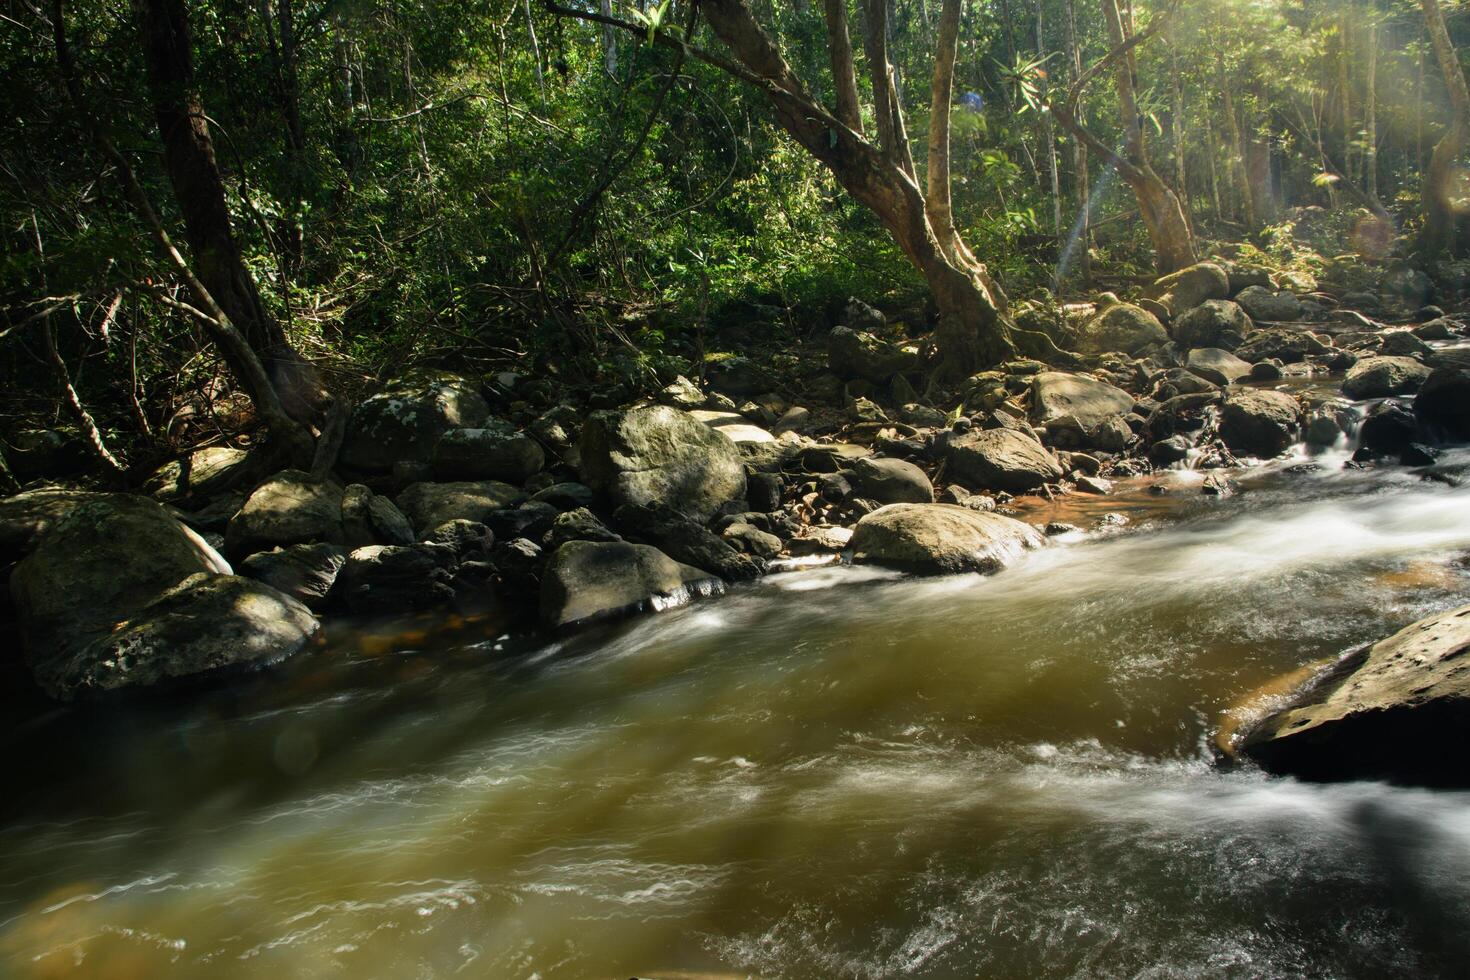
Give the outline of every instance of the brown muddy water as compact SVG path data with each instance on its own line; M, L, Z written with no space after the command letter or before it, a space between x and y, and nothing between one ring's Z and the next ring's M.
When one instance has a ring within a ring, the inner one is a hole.
M827 568L772 577L724 598L549 644L465 624L394 637L345 635L282 669L218 688L107 708L57 709L27 702L11 710L4 745L9 772L0 849L0 973L9 978L870 977L1462 976L1470 959L1470 795L1367 784L1316 786L1213 765L1209 739L1222 712L1278 675L1339 654L1470 597L1470 488L1425 481L1404 470L1343 471L1334 466L1259 471L1236 496L1209 500L1182 483L1162 498L1144 489L1070 506L1125 513L1127 528L1067 536L997 576L917 580L866 569Z

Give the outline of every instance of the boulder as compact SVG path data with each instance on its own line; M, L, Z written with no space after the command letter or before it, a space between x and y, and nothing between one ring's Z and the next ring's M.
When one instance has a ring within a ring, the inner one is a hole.
M973 430L962 434L952 434L946 441L944 450L950 476L970 486L983 489L1021 493L1060 479L1064 475L1058 461L1038 440L1012 429Z
M767 430L748 422L745 417L737 413L706 410L697 410L690 413L694 418L725 435L739 446L748 443L776 443L776 437Z
M691 414L664 405L594 413L584 425L580 445L582 481L615 506L665 504L702 523L713 517L724 503L742 498L745 491L745 468L739 449L729 437L701 422Z
M1062 416L1072 416L1085 428L1096 427L1109 419L1129 413L1137 401L1133 396L1110 384L1085 375L1046 371L1035 375L1031 382L1032 404L1030 419L1034 424L1043 425Z
M1095 355L1112 352L1121 352L1132 355L1138 355L1149 347L1168 343L1169 337L1161 323L1154 315L1135 305L1120 303L1108 307L1081 326L1074 347L1079 353Z
M722 538L734 544L743 551L762 559L770 559L776 557L782 549L781 539L775 535L760 529L751 524L743 522L736 522L725 528L721 533Z
M401 383L360 403L349 419L339 459L343 465L370 472L388 472L395 462L404 460L431 462L440 437L451 428L483 428L490 420L489 407L477 386L466 380L446 377L428 381Z
M425 543L446 546L451 550L457 560L488 555L494 546L495 536L489 527L482 523L461 519L454 519L433 529L425 538Z
M0 567L8 566L30 552L43 534L81 503L108 499L107 495L73 490L42 489L0 498ZM125 501L133 498L119 497Z
M1213 262L1200 262L1157 280L1149 290L1148 294L1170 312L1171 317L1176 317L1210 300L1224 300L1230 295L1230 282L1225 269Z
M763 563L737 550L732 544L681 513L665 506L626 504L616 510L612 522L629 536L655 546L676 561L718 576L728 581L748 581L757 578L764 570Z
M1300 692L1290 706L1270 715L1247 732L1240 751L1270 771L1309 780L1386 780L1397 783L1463 788L1470 787L1470 755L1457 749L1470 725L1470 614L1468 605L1417 621L1398 633L1348 657L1324 677Z
M934 489L928 477L918 466L904 460L887 458L864 458L854 461L852 473L860 495L881 504L904 503L931 503L934 498Z
M1392 330L1382 334L1379 353L1386 356L1407 356L1429 357L1433 352L1433 348L1413 333L1406 330Z
M317 541L340 543L343 539L342 511L344 487L329 480L319 480L302 471L285 469L255 489L239 512L230 520L226 533L226 552L232 556L242 556L275 547Z
M436 442L432 461L435 478L442 480L492 480L520 484L541 470L545 463L544 453L537 442L508 423L497 419L490 419L481 427L447 429Z
M23 482L40 479L62 479L83 473L96 462L96 458L79 432L68 429L25 429L15 432L6 441L5 454L15 477Z
M729 395L746 396L759 394L772 388L772 380L759 364L745 357L724 355L712 356L706 365L706 376L709 384L718 391Z
M595 495L591 489L582 484L573 482L565 482L550 485L538 491L531 496L531 501L548 504L562 511L571 510L580 507L590 507L595 501Z
M271 664L299 652L317 632L320 624L305 605L266 584L240 576L202 572L193 575L66 658L34 667L39 684L53 696L66 701L119 689L152 686L172 680L229 669L238 669Z
M1342 385L1343 392L1351 398L1362 399L1408 394L1418 391L1431 374L1431 369L1418 361L1407 357L1369 357L1359 361L1348 371Z
M1441 367L1434 370L1421 386L1413 402L1413 413L1430 433L1452 441L1463 442L1470 441L1470 367Z
M1410 309L1418 308L1431 299L1434 293L1433 282L1424 270L1414 267L1401 260L1395 260L1384 273L1380 282L1380 292L1385 300Z
M698 569L678 563L654 547L623 542L599 543L573 540L556 550L541 577L540 613L543 624L554 629L573 627L645 611L659 611L681 605L695 598L720 594L725 588L720 579Z
M525 500L525 494L516 487L496 481L417 483L406 488L396 499L399 508L420 538L439 525L459 518L486 523L493 512L516 506Z
M1221 409L1220 434L1227 446L1236 454L1271 459L1286 450L1296 438L1301 408L1294 398L1282 392L1250 389L1230 393Z
M1251 320L1237 303L1227 300L1209 300L1175 318L1172 325L1173 339L1180 348L1186 350L1202 347L1212 347L1232 351L1238 348L1253 328Z
M1239 357L1252 363L1275 358L1285 364L1302 362L1307 356L1323 355L1330 352L1331 348L1314 335L1306 331L1282 327L1254 329L1234 352Z
M417 535L407 519L391 500L374 493L365 485L355 484L344 488L342 503L343 544L349 549L376 544L405 545L415 543Z
M333 598L341 600L352 613L362 615L418 611L445 605L455 599L454 576L456 557L452 546L437 544L416 544L409 546L369 546L351 551L339 575Z
M324 604L347 557L347 551L338 545L324 543L294 545L287 548L251 555L238 565L240 574L265 584L313 610L319 610Z
M1374 405L1363 420L1358 433L1361 452L1375 456L1401 453L1417 440L1418 428L1415 416L1407 406L1395 400L1385 400Z
M831 331L827 339L828 363L834 373L845 378L862 378L877 384L883 384L896 374L915 369L918 359L916 352L885 341L869 333L856 331L844 326L838 326Z
M254 483L260 475L260 460L257 454L225 446L216 446L198 450L180 459L169 462L153 473L143 485L143 492L161 501L173 502L213 497L239 486Z
M1305 314L1301 300L1295 295L1289 292L1278 292L1262 286L1249 286L1235 296L1235 301L1253 321L1261 322L1284 321L1297 321Z
M942 574L962 572L994 573L1020 556L1024 551L1045 545L1045 537L1031 525L1007 517L947 504L899 504L879 508L861 519L855 527L850 543L854 562L876 564L922 574Z
M660 403L684 410L691 410L699 408L705 403L706 395L695 383L680 374L674 381L659 392L657 399Z
M1186 362L1187 370L1217 385L1226 386L1251 375L1253 366L1248 362L1223 349L1205 347L1190 350Z

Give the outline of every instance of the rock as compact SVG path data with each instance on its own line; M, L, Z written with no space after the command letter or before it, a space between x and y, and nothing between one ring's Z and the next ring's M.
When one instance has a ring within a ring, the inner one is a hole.
M1227 271L1230 283L1230 294L1234 295L1245 289L1253 286L1269 288L1272 284L1269 270L1261 267L1254 267L1237 265L1232 263Z
M1168 343L1169 337L1163 326L1155 316L1135 305L1120 303L1108 307L1088 321L1079 330L1075 348L1081 354L1101 354L1111 352L1121 352L1136 356L1149 347Z
M435 477L441 480L492 480L520 484L543 468L545 461L544 453L538 443L506 422L491 418L480 428L449 428L435 444L432 463Z
M1407 406L1388 400L1374 405L1363 421L1359 429L1360 451L1367 455L1391 455L1401 453L1416 441L1418 428L1414 414Z
M1421 386L1413 404L1414 414L1429 432L1451 441L1463 442L1470 441L1470 367L1441 367L1435 369Z
M1380 291L1385 300L1393 302L1405 308L1416 309L1422 306L1433 296L1434 290L1433 282L1425 271L1409 265L1402 261L1394 261L1386 270L1380 282Z
M889 421L887 415L877 403L865 397L855 397L849 406L849 414L853 420L858 422L881 423Z
M345 488L342 501L343 543L348 550L373 544L408 545L418 540L415 530L404 515L392 501L373 492L365 485L355 484Z
M1078 492L1099 495L1105 495L1112 492L1112 485L1110 481L1097 477L1083 476L1078 478L1075 485Z
M351 551L339 576L333 599L340 598L353 613L361 615L395 613L424 610L445 605L455 599L454 578L455 554L448 545L415 544L410 546L369 546Z
M993 573L1013 561L1025 551L1045 544L1045 539L1033 526L1010 518L946 504L899 504L881 507L858 522L851 539L854 562L877 564L923 574L970 572Z
M40 479L59 479L81 474L94 464L95 458L81 434L71 429L21 429L7 439L6 456L14 475L23 482Z
M798 457L801 466L806 472L819 473L834 472L849 466L857 459L872 456L872 451L866 447L845 443L831 443L808 446L801 450Z
M1027 491L1062 478L1061 466L1039 441L1011 429L989 430L976 430L948 437L944 449L950 475L974 487L1018 493Z
M243 450L222 446L198 450L181 459L166 464L152 474L143 485L142 491L157 500L172 502L215 497L238 486L255 483L260 475L261 464L258 456Z
M1180 434L1156 441L1150 448L1149 455L1151 462L1158 466L1166 467L1186 459L1193 447L1189 440Z
M854 297L849 297L844 310L844 316L846 325L856 330L863 331L882 330L887 324L887 320L882 312Z
M852 472L861 495L880 504L901 503L931 503L934 498L934 490L931 482L922 470L914 464L897 459L862 458L854 461Z
M684 410L691 410L703 407L706 397L695 383L681 375L659 393L658 400L661 404Z
M424 543L448 547L458 561L489 554L494 546L495 536L489 527L483 523L462 519L454 519L434 528L424 539Z
M552 525L543 542L548 551L553 552L562 544L574 540L605 542L621 541L622 537L607 527L587 508L578 508L560 514L553 520Z
M1173 321L1172 329L1174 341L1181 349L1188 350L1201 347L1211 347L1234 351L1255 326L1237 302L1213 298L1184 313Z
M696 419L713 429L722 433L739 446L746 443L773 443L777 441L770 431L749 423L743 416L737 413L700 410L689 413Z
M322 608L346 559L347 551L336 544L316 543L297 545L249 556L238 566L239 573L267 585L315 611Z
M539 590L540 584L540 573L544 552L540 545L526 538L515 538L510 540L497 542L491 553L491 561L496 570L497 585L500 589L520 597Z
M572 406L563 404L556 406L534 419L528 426L528 431L545 446L559 452L570 448L580 433L582 414Z
M1369 357L1360 361L1349 370L1342 384L1343 393L1354 399L1377 398L1416 392L1431 375L1431 369L1414 359L1405 357Z
M1330 447L1336 444L1343 434L1343 430L1334 414L1329 412L1319 412L1312 415L1308 420L1304 433L1305 441L1310 445L1322 447Z
M780 475L772 473L754 473L747 478L747 499L752 509L758 512L768 513L780 510L783 494L783 484Z
M1444 317L1440 317L1421 324L1412 331L1414 336L1422 340L1448 340L1455 336L1457 325Z
M1250 372L1249 376L1251 380L1262 381L1266 382L1279 380L1284 376L1283 367L1281 363L1273 359L1260 361L1250 366Z
M1235 301L1254 322L1295 321L1300 319L1304 312L1301 300L1290 292L1278 292L1262 286L1252 286L1243 290L1235 296Z
M839 527L817 525L804 528L800 536L789 540L786 545L787 552L794 557L837 554L844 551L850 543L853 533L851 529Z
M1300 691L1293 704L1256 724L1243 740L1240 751L1267 770L1313 781L1352 780L1386 780L1394 783L1464 788L1470 785L1470 757L1458 749L1470 724L1470 611L1468 605L1418 621L1359 654L1346 658L1322 680Z
M1428 357L1433 353L1433 349L1426 343L1411 332L1403 330L1385 332L1382 336L1380 348L1380 354L1387 356L1409 356Z
M771 380L762 367L750 359L740 356L712 356L706 365L706 376L708 383L718 391L734 396L746 397L768 391L772 388Z
M786 410L772 427L771 431L778 436L786 432L792 432L801 433L807 431L811 423L811 411L801 406L792 406Z
M1287 449L1295 439L1300 413L1299 405L1295 399L1281 392L1249 389L1230 393L1221 410L1220 434L1227 446L1236 454L1264 458L1275 457Z
M397 505L420 538L439 525L458 518L486 523L493 512L518 505L525 499L525 494L517 488L497 481L476 482L416 483L406 488L397 498Z
M229 669L239 669L275 663L299 652L319 630L319 622L304 605L276 589L252 579L226 574L196 573L73 654L58 670L37 671L37 679L48 692L64 701L123 688L153 686L167 681Z
M572 510L581 507L591 507L595 500L595 495L591 489L583 484L572 482L563 482L550 485L538 491L531 496L530 501L548 504L560 511Z
M712 429L690 414L664 406L594 413L584 427L580 444L582 481L615 506L666 504L702 523L713 517L724 503L741 498L745 491L745 465L736 444L722 432Z
M230 520L226 533L226 552L232 556L243 556L270 548L317 541L339 543L343 541L343 487L330 480L318 480L300 470L284 470L255 489L239 512Z
M870 333L857 331L840 325L831 331L827 339L828 364L834 373L844 378L861 378L876 384L885 383L896 374L914 369L917 365L917 353L882 340Z
M75 507L82 503L109 499L108 495L70 490L42 489L0 498L0 568L6 567L28 554L46 531L70 514ZM132 497L121 497L128 501Z
M453 428L481 428L490 420L489 407L475 385L466 380L445 378L426 382L399 383L359 404L349 420L340 456L343 465L370 472L387 472L399 460L430 462L441 435Z
M1314 335L1305 331L1281 327L1255 329L1247 337L1243 344L1235 350L1236 356L1253 363L1269 359L1275 359L1285 364L1298 363L1310 355L1314 356L1328 354L1332 349Z
M677 562L653 547L623 542L600 543L576 541L562 545L553 555L542 577L539 615L546 626L559 629L583 625L645 611L659 611L681 605L695 598L720 594L725 589L722 581L700 570Z
M1121 389L1094 378L1083 375L1047 371L1035 375L1031 382L1032 404L1030 418L1033 423L1041 425L1063 416L1072 416L1085 428L1093 428L1111 418L1130 413L1137 399Z
M1190 350L1187 359L1187 370L1215 384L1223 386L1229 385L1252 374L1253 365L1223 349L1204 347Z
M1157 280L1149 290L1149 294L1168 310L1172 317L1176 317L1210 300L1224 300L1230 295L1230 281L1224 268L1211 262L1200 262Z
M1432 447L1419 443L1410 443L1401 452L1399 461L1401 465L1408 467L1425 467L1434 465L1438 461L1439 452Z
M782 551L782 542L777 536L761 530L748 523L737 522L724 529L721 533L722 538L734 544L743 551L762 559L770 559L775 557Z
M681 513L667 507L630 504L618 508L613 517L614 524L629 536L655 546L676 561L701 569L728 581L748 581L757 578L764 570L763 564L738 551L731 544Z

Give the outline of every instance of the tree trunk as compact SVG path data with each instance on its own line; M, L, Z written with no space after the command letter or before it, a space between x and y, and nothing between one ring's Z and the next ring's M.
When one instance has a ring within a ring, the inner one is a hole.
M201 100L195 84L186 11L183 0L138 0L153 109L164 146L164 163L179 206L199 278L260 359L289 414L300 421L311 417L324 396L315 372L290 345L281 326L266 310L235 240L225 192Z
M1452 120L1448 130L1435 147L1425 177L1423 196L1425 219L1421 248L1430 258L1456 245L1458 219L1452 198L1455 164L1463 149L1470 126L1470 91L1454 50L1438 0L1421 0L1427 30L1443 74L1451 102Z
M1046 145L1049 185L1052 205L1053 233L1060 238L1062 231L1061 197L1059 178L1054 119L1050 112L1043 113L1042 138ZM1043 0L1036 0L1036 41L1037 57L1044 61L1046 54L1043 31ZM1050 85L1044 76L1041 82L1043 90L1043 100L1046 100L1045 91Z
M1224 113L1230 136L1230 169L1239 199L1242 218L1248 230L1253 231L1258 227L1257 215L1250 182L1247 175L1245 160L1245 151L1238 119L1235 111L1227 73L1222 59L1219 66Z
M1080 250L1080 260L1079 265L1084 283L1090 282L1092 277L1090 246L1091 240L1090 205L1090 185L1088 167L1088 152L1085 140L1073 139L1073 161L1075 193L1079 213L1073 234L1077 240L1074 247ZM1082 75L1082 58L1076 30L1075 0L1067 0L1066 42L1068 63L1073 84L1077 84Z
M1377 124L1377 92L1378 28L1376 14L1370 10L1367 31L1367 43L1365 81L1364 127L1366 144L1363 156L1363 184L1368 195L1374 199L1378 198Z

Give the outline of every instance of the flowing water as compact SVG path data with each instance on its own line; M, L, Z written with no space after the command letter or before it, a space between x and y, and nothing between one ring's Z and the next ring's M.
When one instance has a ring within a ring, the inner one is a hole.
M1319 786L1213 765L1208 741L1221 713L1279 674L1343 652L1470 597L1470 488L1425 481L1405 470L1348 471L1264 469L1236 496L1214 500L1192 492L1059 502L1057 517L1087 526L1104 510L1124 510L1129 526L1069 536L996 576L914 580L865 569L831 568L775 576L726 597L544 646L470 626L384 638L347 635L280 670L220 689L84 712L27 706L4 748L11 785L0 848L0 972L9 977L1077 977L1457 975L1470 963L1470 795L1363 784Z

